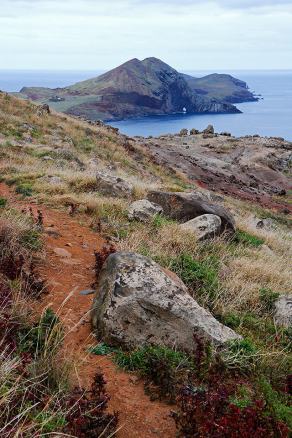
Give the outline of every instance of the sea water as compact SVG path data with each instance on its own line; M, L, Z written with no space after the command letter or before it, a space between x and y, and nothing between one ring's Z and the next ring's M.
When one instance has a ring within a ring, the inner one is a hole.
M242 114L188 114L148 117L112 122L111 125L119 128L121 132L131 136L139 135L144 136L156 136L162 134L179 132L183 128L189 129L194 128L202 130L209 124L214 125L216 132L228 131L237 136L258 134L264 136L280 136L292 141L292 71L224 71L242 80L246 81L251 91L261 95L263 99L256 102L241 103L236 105L242 112ZM4 71L0 71L0 89L7 91L18 91L24 86L63 87L98 75L102 71ZM207 71L195 71L186 73L199 77L213 72Z

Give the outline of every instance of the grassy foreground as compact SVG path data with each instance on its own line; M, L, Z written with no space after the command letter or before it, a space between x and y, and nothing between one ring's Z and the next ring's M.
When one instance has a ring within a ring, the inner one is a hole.
M277 326L273 319L275 301L280 295L291 292L291 231L286 217L238 200L226 198L223 203L235 214L238 230L233 239L217 238L205 243L197 243L188 232L182 231L176 222L160 216L147 224L129 222L126 212L131 201L142 198L152 188L180 191L189 187L183 176L155 164L146 151L109 128L90 125L75 119L55 114L38 117L33 105L2 93L0 97L0 168L2 181L14 188L20 199L29 199L57 208L72 208L76 218L114 242L118 249L138 252L148 256L175 273L186 283L195 299L218 319L242 335L243 340L218 351L202 344L200 351L192 356L160 347L145 347L133 352L113 352L108 345L94 352L112 353L118 365L131 372L137 372L146 379L146 389L151 395L177 404L175 419L179 437L287 437L291 428L291 367L291 330ZM18 214L5 198L0 198L0 266L2 351L1 356L1 394L3 407L0 428L1 436L38 436L61 430L78 437L84 431L67 429L74 421L79 400L84 400L85 412L93 408L92 400L105 400L95 418L100 418L101 429L97 429L84 414L87 429L100 434L109 423L114 427L116 420L108 416L105 410L107 396L104 391L102 376L97 376L91 394L77 392L70 384L70 359L62 356L62 328L57 316L48 309L42 316L32 317L30 302L41 294L45 285L35 276L34 263L44 257L41 230L29 215ZM98 193L95 176L96 169L115 172L135 185L132 199L108 198ZM259 217L272 217L274 225L270 230L256 229L251 220L252 215Z

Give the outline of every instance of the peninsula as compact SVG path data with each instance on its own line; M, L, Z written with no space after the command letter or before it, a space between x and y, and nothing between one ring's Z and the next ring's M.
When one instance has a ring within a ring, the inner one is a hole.
M106 73L94 78L63 88L24 87L16 94L20 97L49 105L58 111L92 120L102 119L107 121L154 115L164 115L175 114L184 112L191 113L240 113L239 109L232 104L247 101L256 101L257 97L250 92L246 83L229 75L223 74L214 74L199 78L180 73L159 59L152 57L143 60L133 59Z

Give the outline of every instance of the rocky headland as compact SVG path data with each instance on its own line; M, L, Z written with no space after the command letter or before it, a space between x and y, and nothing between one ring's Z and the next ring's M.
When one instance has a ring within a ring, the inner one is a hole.
M143 60L133 59L106 73L94 78L80 82L68 87L54 89L38 87L23 87L18 96L49 105L58 111L73 115L83 116L91 120L115 120L153 115L161 115L183 113L240 113L240 110L232 104L247 101L256 101L257 97L250 92L246 83L229 75L219 74L208 75L202 78L196 78L180 73L159 59L151 57Z

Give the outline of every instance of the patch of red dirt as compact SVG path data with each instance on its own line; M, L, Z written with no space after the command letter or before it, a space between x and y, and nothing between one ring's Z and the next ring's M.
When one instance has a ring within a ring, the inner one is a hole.
M11 203L20 208L32 209L35 214L39 208L44 216L46 260L40 270L42 277L47 280L48 292L37 305L40 313L45 307L50 307L58 314L69 333L65 338L64 350L81 360L78 369L78 384L83 387L89 387L98 368L101 368L107 382L107 390L111 397L109 405L111 411L119 411L120 415L119 430L117 434L118 438L151 438L156 437L171 438L175 437L175 425L169 414L170 407L158 401L150 401L149 397L145 395L143 382L138 380L132 375L119 370L109 357L88 354L88 347L97 343L91 331L89 313L92 303L93 295L80 295L80 291L90 288L95 279L94 266L95 261L94 250L100 250L104 242L100 236L64 212L54 210L25 201L17 200L15 196L5 184L0 183L0 195L4 196L9 199Z

